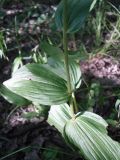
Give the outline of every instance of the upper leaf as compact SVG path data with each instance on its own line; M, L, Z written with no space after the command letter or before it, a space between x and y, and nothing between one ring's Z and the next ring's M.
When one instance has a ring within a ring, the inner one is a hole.
M67 32L70 33L78 31L81 27L82 26L85 19L89 12L91 5L93 1L94 0L67 0L67 25L68 29L67 27ZM56 13L55 17L56 21L56 24L59 29L62 29L63 27L63 0L59 5L57 10Z
M63 59L64 55L62 50L58 47L51 45L45 41L41 43L41 48L44 53L45 51L45 53L53 58L58 59L56 60L60 59L59 60Z
M48 66L37 64L29 64L25 66L24 66L18 70L17 71L17 72L13 74L13 77L9 80L4 82L4 84L8 89L17 94L33 102L39 103L40 104L49 105L65 103L67 101L68 101L69 96L67 92L67 90L66 81L62 78L53 72L51 71L50 66Z
M76 63L77 62L71 59L69 59L69 66L71 81L72 89L75 90L79 88L81 84L81 74L80 65ZM55 60L50 58L48 62L51 67L50 70L51 70L56 74L62 78L66 81L67 81L66 70L65 72L64 64L63 62Z
M50 58L48 58L48 64L51 66L50 69L51 70L56 74L67 81L66 70L65 72L64 63L64 56L63 51L59 48L51 45L46 42L42 42L44 43L41 43L41 46L42 50L50 56ZM71 80L72 89L74 90L80 87L81 83L81 74L80 65L76 63L76 62L73 58L73 56L69 56L69 65ZM49 66L48 67L49 69Z

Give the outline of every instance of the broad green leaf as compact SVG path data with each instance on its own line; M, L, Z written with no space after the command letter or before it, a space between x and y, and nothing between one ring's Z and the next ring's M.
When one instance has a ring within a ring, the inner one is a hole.
M80 116L73 120L68 121L65 127L64 131L64 136L69 145L71 145L72 148L79 152L88 160L120 160L120 146L118 142L112 140L107 134L107 132L105 126L103 125L100 126L100 124L98 120L94 123L94 120L92 120L92 116L89 120L85 120L87 119L87 117L83 119L83 118L84 117Z
M51 63L51 66L46 64L44 65L34 64L30 64L23 67L13 74L13 75L12 79L8 80L9 81L4 82L5 86L11 91L31 101L36 102L40 104L49 105L64 103L64 102L68 101L69 96L67 92L67 80L66 73L64 67L64 63L62 62L57 61L52 65ZM72 84L73 90L79 87L81 83L81 73L79 65L74 61L71 61L70 64L70 71Z
M66 81L50 70L50 66L48 67L43 65L37 64L29 64L27 65L22 67L15 73L14 74L12 78L4 82L4 84L8 89L17 94L33 102L34 102L45 105L51 105L64 103L68 101L69 97L68 93L67 92L67 88Z
M94 0L67 0L67 27L68 25L67 31L68 33L72 33L78 31L80 29L84 22L89 12L91 5L93 1ZM56 20L56 24L59 29L62 29L63 27L63 0L59 5L57 10L56 13L55 18Z
M48 59L48 64L52 66L52 68L50 68L50 70L52 69L53 72L59 76L63 78L67 81L66 72L64 68L63 57L64 56L62 50L57 47L51 45L46 42L43 42L41 45L41 47L45 53L46 53L50 56L53 57ZM73 89L78 88L80 87L81 83L81 74L80 67L75 61L71 59L72 57L69 58L70 72L71 76L72 86Z
M48 58L48 66L51 66L50 70L51 70L60 77L63 78L66 82L67 80L66 72L64 66L64 62L57 60L53 58Z
M54 125L62 134L66 123L70 120L72 119L71 111L69 105L67 104L64 104L60 105L55 105L51 106L48 118L48 122L50 125ZM94 125L97 123L100 128L101 126L100 130L101 128L105 131L104 129L107 127L107 124L103 118L93 113L89 112L85 112L83 113L81 112L77 114L76 117L82 116L81 117L81 119L85 120L87 123L87 120L90 124L92 121L93 126Z
M59 105L55 105L51 106L49 113L48 119L48 123L51 125L55 126L59 131L59 132L63 134L63 130L66 123L68 121L71 119L71 115L70 110L68 104L63 104Z
M62 50L59 48L55 46L51 45L48 43L44 41L44 42L41 43L41 48L44 53L45 51L45 53L53 58L61 60L62 58L63 60L64 55Z
M63 105L56 106L52 106L50 112L49 111L48 123L55 126L60 132L64 137L69 146L81 154L88 160L120 160L120 144L117 142L112 140L107 134L107 129L106 131L107 124L105 120L101 117L93 113L89 112L81 112L76 115L76 119L72 119L72 118L69 106L67 104L63 104Z
M69 59L69 66L71 79L72 89L74 90L79 88L81 84L81 73L80 66L77 62L76 64L76 61ZM54 60L55 59L49 59L48 63L52 68L49 69L51 70L56 74L61 77L64 78L65 81L67 81L66 70L65 72L64 64L63 62Z
M59 48L55 46L51 45L45 41L41 43L41 50L47 54L49 56L55 59L55 60L64 61L64 55L63 51ZM88 56L85 52L85 48L83 48L84 46L82 45L80 49L81 50L75 51L68 51L68 55L69 59L79 60L80 58L80 60L87 59L88 59L89 55Z
M2 96L9 102L19 106L26 105L30 104L31 102L22 97L23 96L18 95L11 91L3 85L1 83L0 85L0 95Z
M81 112L76 115L76 117L80 117L80 119L87 123L89 123L91 125L96 126L96 128L102 132L102 131L106 133L107 133L106 128L108 125L106 121L101 117L98 115L91 112L86 112L88 111L81 113L83 112Z

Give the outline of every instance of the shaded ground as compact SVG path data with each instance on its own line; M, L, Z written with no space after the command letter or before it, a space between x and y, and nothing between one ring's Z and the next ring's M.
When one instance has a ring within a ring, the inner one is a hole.
M78 156L69 149L59 134L54 128L49 126L45 121L43 117L38 118L34 118L30 120L27 120L21 116L25 112L35 111L33 106L24 107L17 109L10 117L9 115L11 111L15 106L8 103L0 96L0 157L1 157L27 146L31 146L31 148L26 149L14 155L5 159L12 160L69 160L82 160L82 158L78 158ZM31 4L26 6L22 3L17 4L16 1L16 5L10 3L9 6L5 5L3 9L4 15L2 19L0 19L0 24L3 30L7 29L3 32L8 49L6 53L10 61L0 59L0 83L9 78L11 73L12 63L14 59L18 55L19 49L26 57L35 46L39 44L41 36L44 32L44 36L47 37L52 32L48 28L48 23L42 23L38 21L39 16L44 12L46 15L48 12L51 14L52 7L47 7L43 4L42 6L38 4L31 7L30 13L27 11ZM103 98L106 94L109 98L103 103L101 108L98 104L93 106L94 112L99 114L106 118L110 116L115 104L116 99L119 98L119 95L113 95L113 90L120 87L120 68L119 61L114 59L110 56L106 56L98 55L86 61L80 63L81 69L87 82L95 81L99 81L103 86L104 90L102 93ZM109 135L116 140L120 141L120 127L116 126L109 126ZM79 100L84 99L84 93L80 94L78 91L77 97ZM20 20L15 27L15 22L16 14L20 19ZM115 120L118 120L117 115L117 111L113 116ZM36 8L38 13L36 15ZM17 31L15 30L17 25Z

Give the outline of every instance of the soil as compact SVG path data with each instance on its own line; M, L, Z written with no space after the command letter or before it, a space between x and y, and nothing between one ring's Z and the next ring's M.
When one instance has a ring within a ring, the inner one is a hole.
M62 155L61 160L82 160L82 158L78 158L79 156L70 149L66 144L61 136L54 127L49 126L46 121L44 117L40 117L34 118L29 120L22 117L23 112L29 112L34 111L34 107L30 105L31 106L22 106L15 110L10 116L10 112L16 107L9 103L0 96L0 158L9 154L11 154L23 148L28 147L22 151L10 156L5 158L5 160L53 160L55 159L50 157L47 159L44 155L45 151L48 154L52 153L55 157L57 151L56 160ZM110 95L112 94L114 88L120 86L120 68L119 61L107 56L99 55L89 60L80 62L80 66L83 74L87 82L98 81L105 87L104 94L110 96L107 101L101 109L96 104L94 107L94 112L104 117L109 116L112 110L116 100L118 98L116 95L111 97ZM38 44L39 40L38 39L38 35L40 36L44 29L47 24L42 25L41 28L33 28L34 16L31 23L29 18L26 25L21 22L19 29L19 36L23 37L19 41L22 47L22 51L27 53ZM9 59L9 61L0 59L0 83L1 83L9 78L11 74L11 70L14 58L18 55L18 48L15 48L16 45L14 37L15 32L12 32L15 30L12 30L5 34L8 49L9 50L5 52ZM9 22L15 18L15 14L19 14L23 13L24 9L23 4L16 5L17 7L10 3L9 6L4 5L4 13L6 14L0 22L1 26L7 29L9 25ZM120 142L120 127L110 125L108 129L109 135L114 139ZM33 36L36 40L34 42L30 40L28 34ZM46 35L50 34L49 29L45 30ZM77 98L81 99L81 95L77 94ZM43 8L46 9L44 5L43 4ZM27 26L27 29L24 27ZM40 5L40 9L42 8ZM115 118L117 119L117 115Z

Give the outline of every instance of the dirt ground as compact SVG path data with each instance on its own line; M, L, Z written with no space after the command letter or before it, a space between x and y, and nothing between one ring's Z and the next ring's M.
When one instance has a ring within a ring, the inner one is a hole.
M16 107L9 103L0 96L0 160L2 160L1 157L6 156L15 152L19 150L19 152L5 158L5 160L82 160L82 158L78 158L79 156L70 149L66 144L63 139L54 127L49 126L46 121L44 117L39 117L28 120L28 119L23 118L22 114L25 112L29 112L34 111L34 107L32 105L28 106L23 106L17 109L11 114L11 112ZM111 97L113 90L120 87L120 65L119 60L116 60L110 56L97 55L89 60L79 62L83 75L83 76L88 83L92 81L99 81L104 87L104 95L108 95L109 98L105 102L102 108L96 105L94 107L94 112L97 113L105 118L110 115L112 111L118 96L115 95ZM9 22L14 20L16 14L18 15L24 12L24 8L25 10L23 3L17 4L15 5L10 3L9 5L3 7L4 18L0 19L0 23L1 29L5 29L7 30L9 26L11 30L5 31L4 35L7 42L8 49L6 53L9 59L9 61L0 58L0 83L10 78L12 66L14 58L18 55L19 46L15 38L14 40L15 31L16 30L12 29L13 24ZM39 43L38 34L40 38L43 29L48 37L50 33L49 29L45 30L45 26L48 24L41 25L41 27L37 26L37 27L34 26L36 17L35 16L31 17L32 16L28 17L19 23L19 35L16 36L20 37L19 41L22 51L27 53ZM114 139L120 142L120 127L109 126L108 131L109 135ZM78 101L83 99L83 94L80 94L79 90L76 94ZM38 6L38 10L44 9L46 13L49 10L44 6ZM30 35L32 35L34 41L31 41ZM44 156L48 155L48 157Z

